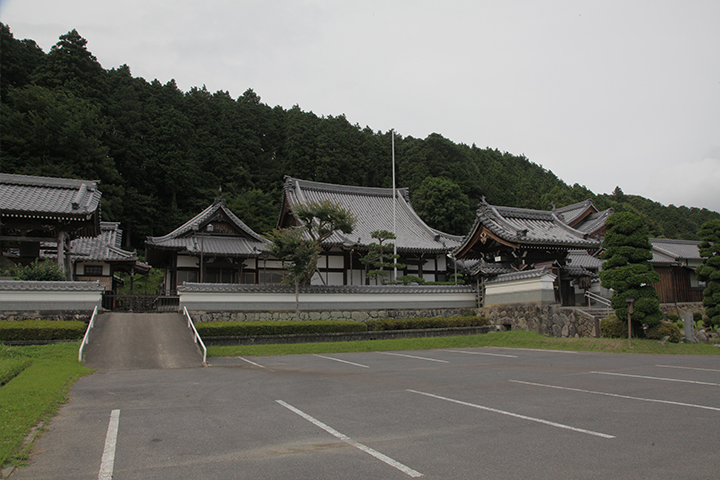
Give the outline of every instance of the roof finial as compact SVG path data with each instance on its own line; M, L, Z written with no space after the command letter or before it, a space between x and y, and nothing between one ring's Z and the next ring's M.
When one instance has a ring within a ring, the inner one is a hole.
M215 200L214 203L214 204L223 203L225 202L223 197L222 196L222 188L223 187L219 186L218 191L218 195Z
M556 210L556 206L554 202L550 202L550 204L552 208L551 210L554 211Z

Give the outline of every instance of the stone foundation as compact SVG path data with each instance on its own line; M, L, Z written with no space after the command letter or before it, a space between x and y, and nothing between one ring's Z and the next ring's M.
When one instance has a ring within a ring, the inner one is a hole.
M558 305L523 305L504 305L487 307L479 309L479 315L489 318L491 325L503 326L507 329L532 331L544 335L559 337L595 337L595 323L594 319L578 314L575 309Z
M0 320L9 321L36 320L45 320L62 321L79 320L88 323L92 316L93 311L37 311L4 311L0 312Z
M687 312L693 313L698 312L704 315L705 311L705 307L699 302L695 303L677 303L679 304L670 303L660 304L660 310L668 314L673 314L678 315L681 319L684 318L684 314Z
M460 316L469 312L476 313L471 309L456 309L418 309L414 310L404 309L370 310L357 310L353 311L339 310L315 311L300 311L300 321L321 320L347 320L363 322L374 319L385 319L450 317ZM219 312L189 311L195 322L228 321L272 321L295 320L295 311L275 311Z

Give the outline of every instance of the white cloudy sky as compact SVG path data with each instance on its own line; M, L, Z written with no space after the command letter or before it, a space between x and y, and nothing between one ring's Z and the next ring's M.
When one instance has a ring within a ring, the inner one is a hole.
M235 98L252 87L267 105L289 108L296 104L319 115L345 114L350 122L384 131L394 128L402 135L423 138L435 131L454 141L523 155L552 171L569 184L579 183L598 193L610 193L618 184L625 193L642 195L665 204L696 206L720 211L720 0L440 0L294 0L0 0L0 21L9 25L16 38L33 38L47 53L61 35L74 28L88 41L88 48L107 69L127 63L135 76L166 82L173 78L182 90L204 85L211 91L226 90Z

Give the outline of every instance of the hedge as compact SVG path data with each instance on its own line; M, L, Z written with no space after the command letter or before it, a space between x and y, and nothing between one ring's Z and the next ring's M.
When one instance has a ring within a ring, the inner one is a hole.
M668 335L668 340L673 343L679 343L683 337L683 335L678 324L670 322L663 322L654 326L650 327L646 330L646 338L661 340Z
M600 326L601 336L607 338L628 338L628 328L627 321L619 320L616 316L611 316L601 320Z
M83 338L87 326L85 322L73 320L74 321L68 321L34 320L10 321L0 321L0 341L34 341L57 340L75 340Z
M483 317L478 317L462 316L464 317L392 319L371 320L366 323L355 321L272 321L221 322L203 322L194 324L201 337L223 337L269 335L358 332L371 331L443 328L490 325L489 319Z
M396 330L419 329L446 328L458 327L481 326L489 325L490 323L486 317L467 316L461 317L425 318L393 319L389 319L371 320L367 322L368 330L371 331Z
M349 332L362 332L368 330L364 323L353 321L291 321L258 321L236 322L204 322L195 324L197 330L201 337L222 337L268 335L278 335L324 333Z

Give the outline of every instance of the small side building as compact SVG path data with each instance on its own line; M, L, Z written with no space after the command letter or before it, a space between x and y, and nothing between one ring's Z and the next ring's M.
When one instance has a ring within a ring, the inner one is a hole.
M678 240L651 238L652 252L653 256L651 263L654 269L660 276L660 281L653 285L659 294L661 303L695 303L702 302L702 293L705 286L704 282L699 282L695 270L704 261L699 252L699 241Z
M174 295L183 283L223 283L230 284L281 283L282 277L281 271L268 270L268 255L263 255L267 241L242 222L228 207L222 196L218 196L213 203L197 215L166 235L157 237L148 237L146 241L146 259L153 267L165 269L164 290Z
M122 232L119 222L100 222L101 234L96 237L82 237L71 241L69 253L71 265L72 281L96 282L105 287L106 292L116 292L121 281L115 274L119 272L129 274L132 282L135 274L146 275L151 269L150 265L139 261L137 253L128 251L122 249ZM56 244L52 242L41 243L40 258L56 258Z

